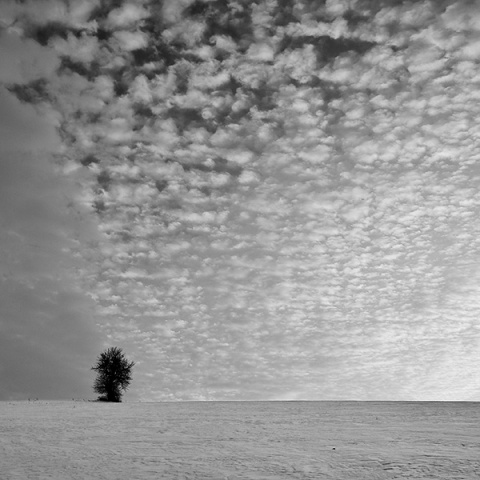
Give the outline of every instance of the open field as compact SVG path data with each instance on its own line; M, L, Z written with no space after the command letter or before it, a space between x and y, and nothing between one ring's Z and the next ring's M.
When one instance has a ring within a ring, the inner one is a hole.
M261 480L272 479L443 479L480 479L480 403L277 402L143 403L106 404L102 403L37 401L33 402L0 402L0 476L1 480L18 479L129 479Z

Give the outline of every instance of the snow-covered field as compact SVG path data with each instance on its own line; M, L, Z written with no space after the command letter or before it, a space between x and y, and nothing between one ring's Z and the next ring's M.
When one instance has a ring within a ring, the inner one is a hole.
M70 401L66 402L37 401L33 402L0 402L0 479L62 479L169 479L230 479L350 479L480 479L480 404L472 403L246 402L176 403L132 403L112 404Z

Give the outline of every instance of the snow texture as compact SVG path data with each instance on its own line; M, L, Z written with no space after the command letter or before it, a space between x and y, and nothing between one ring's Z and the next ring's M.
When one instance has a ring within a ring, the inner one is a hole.
M337 402L251 402L133 403L111 404L84 402L37 402L0 402L0 476L1 480L20 479L103 479L235 480L300 479L457 479L480 479L480 405L475 403Z

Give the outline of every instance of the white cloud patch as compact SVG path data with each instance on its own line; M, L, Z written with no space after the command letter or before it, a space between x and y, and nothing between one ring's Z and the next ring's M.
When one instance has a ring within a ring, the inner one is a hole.
M146 47L148 40L147 35L141 32L133 32L125 30L119 30L114 33L114 38L119 42L120 48L129 51L140 49Z
M107 25L113 28L125 28L134 26L138 22L148 17L150 13L145 6L138 3L131 2L127 2L120 7L110 11L107 18Z
M67 39L57 38L54 39L50 42L57 54L63 56L68 56L71 60L84 63L89 63L93 61L98 54L99 45L96 37L90 36L85 36L78 38L73 35L69 35Z

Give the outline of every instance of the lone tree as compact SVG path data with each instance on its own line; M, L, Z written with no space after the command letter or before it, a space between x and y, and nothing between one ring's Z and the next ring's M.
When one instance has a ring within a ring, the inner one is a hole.
M95 380L93 388L96 393L100 394L98 400L112 402L121 402L121 398L124 391L129 387L131 380L131 371L135 363L127 360L121 348L117 347L111 347L101 353L92 369L97 372L97 376Z

